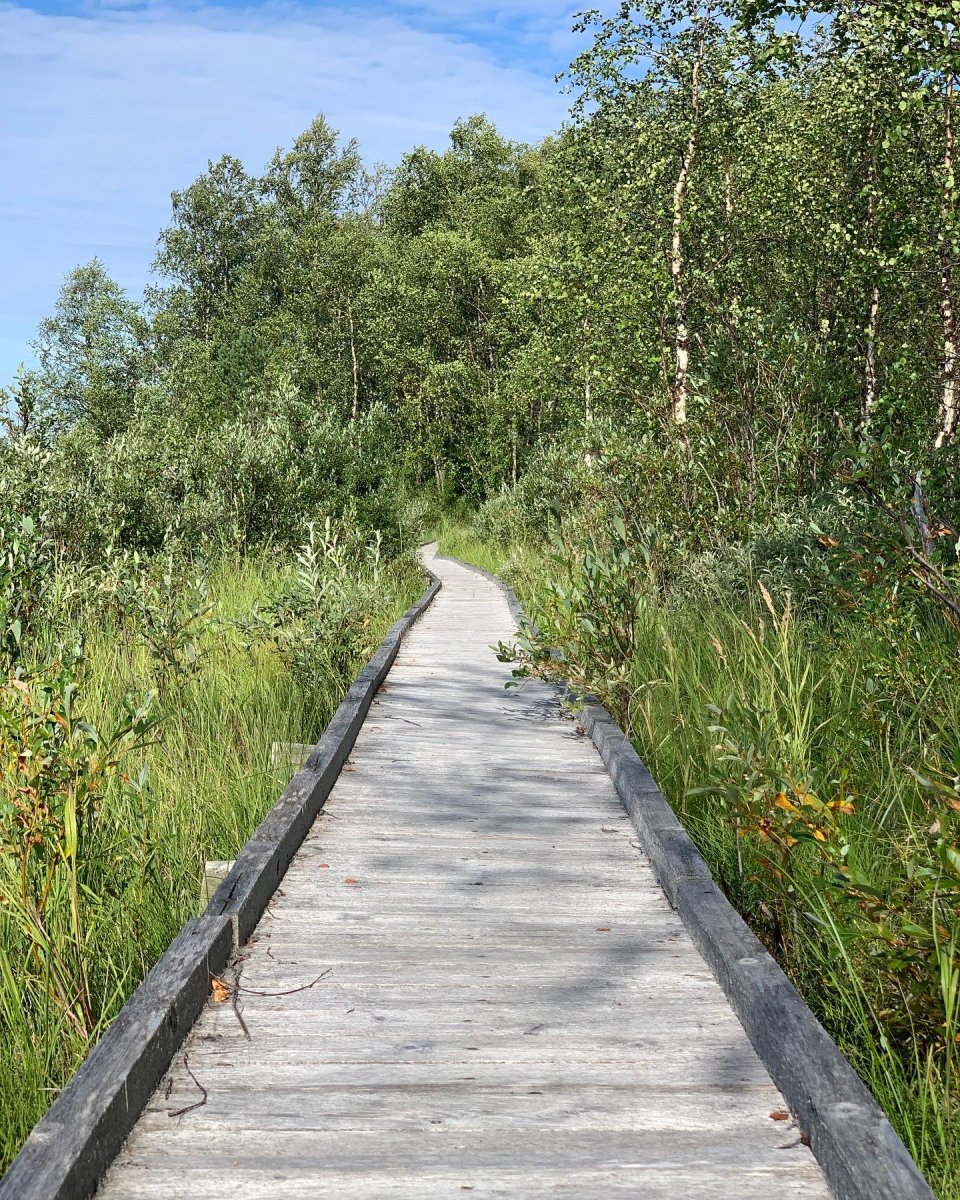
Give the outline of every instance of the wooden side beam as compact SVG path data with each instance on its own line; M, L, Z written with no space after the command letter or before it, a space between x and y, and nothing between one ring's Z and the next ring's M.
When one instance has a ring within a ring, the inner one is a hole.
M59 1097L35 1127L0 1184L0 1200L87 1200L125 1140L205 1004L210 991L211 977L224 971L233 951L249 937L296 851L326 799L354 743L373 698L394 660L404 636L440 591L440 581L433 575L428 590L395 624L349 690L303 769L297 773L233 864L201 916L188 922L101 1038Z
M109 1027L44 1117L39 1121L0 1184L1 1200L84 1200L94 1192L98 1182L130 1131L206 1002L212 975L219 974L227 964L233 944L231 923L225 918L205 916L189 921Z

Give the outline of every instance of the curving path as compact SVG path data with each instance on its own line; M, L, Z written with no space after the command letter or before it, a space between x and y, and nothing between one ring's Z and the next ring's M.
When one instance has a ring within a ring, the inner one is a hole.
M407 639L332 794L242 956L237 1006L211 1001L98 1193L106 1200L303 1198L540 1197L760 1200L826 1200L830 1195L814 1158L783 1111L783 1103L716 983L660 889L593 744L559 713L552 691L537 683L506 693L508 670L489 648L514 630L508 607L495 583L428 550L429 565L443 579L443 591Z

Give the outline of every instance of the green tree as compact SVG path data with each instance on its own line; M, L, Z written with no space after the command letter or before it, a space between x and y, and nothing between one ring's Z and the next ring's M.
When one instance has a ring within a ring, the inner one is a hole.
M90 425L104 438L125 427L134 411L140 387L150 378L152 364L148 323L135 305L129 301L120 287L108 276L102 264L96 259L70 273L63 284L53 316L42 321L34 347L39 363L39 371L28 380L33 405L49 416L54 428L61 431L82 422Z
M326 413L358 416L363 384L364 315L359 298L371 250L374 227L365 203L369 183L355 141L341 145L338 133L319 115L288 151L277 151L263 181L264 225L256 266L271 308L261 330L277 371L290 371L298 386Z
M828 55L846 68L845 90L860 93L873 117L873 136L885 149L894 142L907 142L923 169L926 185L913 193L913 214L923 233L917 252L928 255L928 266L939 278L938 299L941 356L935 445L938 449L955 441L960 421L960 335L956 288L958 229L955 133L957 93L957 65L960 60L960 25L953 0L866 0L856 5L839 4L832 0L748 0L737 7L744 26L783 17L803 18L816 13L828 18ZM889 93L877 104L877 93L892 86L899 94L894 105ZM868 228L875 228L875 210L868 219Z
M576 28L595 30L594 43L573 62L569 77L576 96L573 113L580 118L584 135L605 145L603 155L619 165L618 185L612 197L632 261L659 260L666 278L650 278L649 289L659 301L662 335L670 361L669 410L673 422L682 426L688 419L692 344L691 311L710 257L702 253L716 216L716 192L723 174L715 168L730 132L729 103L740 47L738 37L722 19L718 6L691 0L653 1L622 5L616 15L605 19L597 12L586 13ZM655 246L644 245L648 230L653 230Z
M384 264L373 278L379 314L379 379L396 400L415 473L421 478L429 471L442 493L453 487L479 497L513 471L517 455L518 421L512 398L504 391L505 369L503 354L512 336L504 305L504 287L513 263L521 256L536 232L539 209L540 156L526 146L504 140L486 118L477 115L454 126L448 150L442 154L420 148L404 158L379 206L384 237Z

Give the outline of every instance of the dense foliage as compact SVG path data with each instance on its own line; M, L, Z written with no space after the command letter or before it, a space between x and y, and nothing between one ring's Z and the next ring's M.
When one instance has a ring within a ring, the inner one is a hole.
M537 147L510 143L482 116L457 123L446 152L414 149L393 172L372 174L321 117L257 175L226 157L172 199L171 224L160 236L153 286L134 304L95 262L74 270L37 338L37 365L10 385L0 459L0 649L8 672L2 704L4 835L31 825L27 879L38 911L54 894L38 881L55 859L59 957L37 942L34 995L74 1037L88 1037L112 985L86 975L76 844L105 790L114 789L118 812L133 812L147 783L116 764L144 759L156 712L113 696L106 725L72 719L82 665L66 648L91 612L106 629L136 629L139 678L153 662L160 709L195 683L214 613L203 570L300 547L298 584L216 637L259 649L292 680L342 679L363 649L378 588L410 588L401 553L434 508L473 510L474 549L519 580L542 630L517 652L523 669L556 674L558 646L565 676L602 694L625 722L728 889L849 1051L944 1196L960 1196L957 1099L960 1022L960 710L960 359L955 66L960 48L955 3L805 0L646 0L580 19L590 43L565 75L573 103L569 125ZM48 770L27 782L12 749L25 728ZM103 829L100 857L119 854L123 825ZM37 801L26 815L10 803L23 785Z

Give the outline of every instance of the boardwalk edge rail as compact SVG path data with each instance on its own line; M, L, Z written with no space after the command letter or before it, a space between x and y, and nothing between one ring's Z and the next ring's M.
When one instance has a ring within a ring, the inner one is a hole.
M306 763L294 777L244 848L201 916L188 922L121 1010L30 1135L0 1183L0 1200L84 1200L93 1194L206 1003L213 976L222 973L233 953L247 940L329 794L355 742L372 701L394 661L404 635L425 612L441 588L440 580L427 570L431 586L395 624L354 681Z
M722 988L770 1076L788 1104L838 1200L935 1200L932 1190L878 1103L788 978L715 883L711 871L621 727L597 700L587 697L582 706L581 725L598 750L663 889ZM497 584L504 594L515 620L526 620L516 595L500 578L482 568L454 559Z

